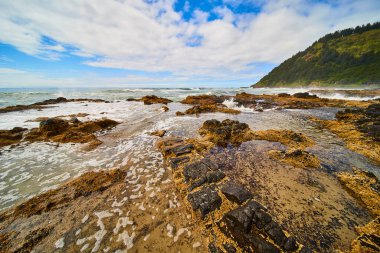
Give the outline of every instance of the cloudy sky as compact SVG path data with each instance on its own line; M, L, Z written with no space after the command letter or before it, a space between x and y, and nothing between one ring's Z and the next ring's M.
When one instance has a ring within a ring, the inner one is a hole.
M374 0L307 0L268 0L210 0L206 1L174 0L64 0L60 1L42 0L0 0L0 87L17 87L46 86L53 87L88 86L115 87L119 86L134 87L203 87L214 86L232 87L246 86L254 83L285 59L304 49L324 34L338 30L380 20L380 0Z

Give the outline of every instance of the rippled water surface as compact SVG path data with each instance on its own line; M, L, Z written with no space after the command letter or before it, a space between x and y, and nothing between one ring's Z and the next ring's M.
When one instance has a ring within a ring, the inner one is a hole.
M213 118L221 120L228 118L248 123L253 130L276 129L288 129L304 133L314 139L318 144L308 149L321 159L323 166L331 171L344 170L350 170L353 166L371 171L379 176L379 167L373 164L364 157L345 148L344 143L327 130L323 130L307 119L310 115L325 119L332 119L338 109L334 108L329 108L306 110L271 110L260 113L243 112L239 115L217 114L202 114L198 116L187 116L179 117L175 116L175 111L183 111L190 107L176 102L168 105L170 109L167 113L160 110L161 105L144 105L140 102L127 102L124 98L137 97L152 93L177 100L192 94L208 93L225 94L234 94L238 91L245 91L249 92L253 89L227 89L223 90L197 89L178 89L174 91L169 89L151 90L124 90L88 90L77 92L61 93L57 90L48 90L44 92L31 91L23 96L12 94L18 92L2 90L0 105L5 105L36 102L44 99L61 96L70 97L101 98L108 100L112 103L66 103L54 105L41 111L32 110L0 114L0 129L10 129L16 126L30 128L37 127L39 123L30 121L39 117L49 117L79 113L86 113L90 115L79 119L85 121L105 117L119 121L120 125L108 132L99 134L103 144L92 151L82 151L82 144L30 143L23 143L14 148L6 147L0 149L0 210L52 188L88 170L92 170L125 166L142 158L141 154L152 149L155 141L158 137L149 136L148 132L155 130L164 129L168 131L168 135L191 137L197 136L197 131L204 121ZM139 157L135 153L136 148L139 152Z

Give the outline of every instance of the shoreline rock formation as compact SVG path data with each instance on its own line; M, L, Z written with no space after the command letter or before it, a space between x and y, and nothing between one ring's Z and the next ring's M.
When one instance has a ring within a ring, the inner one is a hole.
M5 113L17 111L31 110L32 109L41 110L49 107L47 106L49 105L71 102L86 102L105 103L109 103L109 101L107 101L100 99L87 99L83 98L73 99L68 99L63 97L59 97L55 99L50 99L28 105L20 105L10 106L2 108L0 108L0 113Z
M99 141L93 133L105 130L109 130L120 123L106 118L92 121L82 122L75 118L69 120L65 120L57 117L53 118L42 119L38 128L34 128L28 131L23 128L15 128L11 130L0 130L0 147L8 145L15 144L26 141L28 142L45 141L51 141L59 143L88 143L87 149L90 150L95 148L103 142Z

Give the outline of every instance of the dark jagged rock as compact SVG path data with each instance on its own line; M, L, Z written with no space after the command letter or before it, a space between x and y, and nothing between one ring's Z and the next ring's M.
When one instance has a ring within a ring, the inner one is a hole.
M260 209L256 211L254 215L254 222L257 228L262 229L266 225L272 221L272 219L270 215L264 211Z
M226 222L227 225L234 228L234 230L239 230L245 233L246 233L250 232L251 228L252 218L253 212L249 207L245 206L241 206L237 208L232 210L225 214L224 218Z
M264 229L268 234L271 239L278 245L281 246L285 243L286 237L283 231L280 226L276 222L272 221L266 225ZM270 219L271 221L271 218Z
M208 245L208 249L210 253L223 253L223 251L213 243L211 243Z
M247 200L251 198L252 198L252 194L243 187L242 185L234 183L235 182L228 182L222 186L221 191L226 197L228 199L239 204L241 204Z
M299 253L313 253L313 251L308 248L309 247L304 246L300 249Z
M78 118L76 117L71 117L69 121L70 123L74 123L75 124L80 122Z
M191 180L195 180L201 178L202 176L207 174L207 172L217 169L213 163L210 160L206 159L202 159L202 160L186 165L184 169L183 174L185 178L185 181L188 182Z
M179 165L190 161L189 157L187 156L184 156L180 157L170 158L170 164L172 168L173 169L177 169Z
M207 183L214 183L218 182L224 178L225 176L225 174L223 172L219 171L213 171L209 172L204 176L201 177L195 181L189 186L188 190L191 191Z
M289 236L291 237L288 237L284 245L284 249L287 251L295 251L298 247L298 245L296 240L293 236Z
M291 97L291 95L287 93L280 93L279 92L278 97Z
M254 236L250 236L248 239L248 241L252 244L255 253L280 253L280 250L274 245L262 239L260 239L262 238L258 235Z
M250 233L251 224L250 223L250 218L252 211L249 205L245 205L237 208L231 211L225 215L223 219L227 226L229 232L240 246L245 249L244 252L250 252L250 245L254 250L254 252L263 253L279 253L280 251L276 246L264 240L262 236L255 230Z
M192 144L185 144L187 145L182 145L174 147L171 151L177 156L179 156L185 154L192 153L190 152L194 149L194 145Z
M193 193L189 194L187 198L191 205L194 211L199 210L201 214L202 217L205 217L209 212L213 211L221 206L222 200L214 187L208 186L210 187L205 187L198 191Z
M307 99L312 98L319 98L315 95L312 95L307 92L300 92L302 93L297 93L293 94L293 97L299 98L303 98Z
M223 246L227 253L235 253L237 252L236 248L232 245L228 243L224 243L226 244L223 244Z

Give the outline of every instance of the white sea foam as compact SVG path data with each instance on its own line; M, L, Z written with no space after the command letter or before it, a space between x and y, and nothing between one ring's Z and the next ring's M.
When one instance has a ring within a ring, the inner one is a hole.
M247 113L256 113L254 109L245 107L243 105L239 106L238 107L238 102L237 102L232 98L225 100L223 103L226 107L232 109Z

